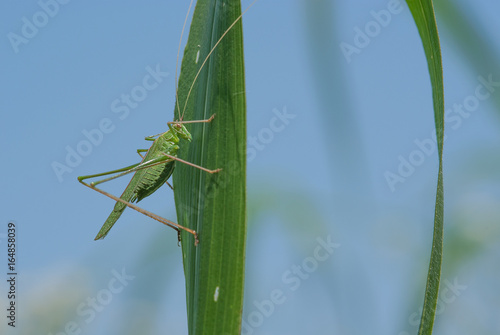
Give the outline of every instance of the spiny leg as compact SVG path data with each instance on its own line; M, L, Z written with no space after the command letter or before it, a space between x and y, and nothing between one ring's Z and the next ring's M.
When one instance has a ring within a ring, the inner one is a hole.
M94 186L89 185L81 180L79 180L82 184L110 198L116 201L120 202L133 209L157 221L174 229L180 234L180 229L192 234L195 239L195 246L199 243L197 232L193 230L185 227L174 222L157 215L146 210L132 203L128 202L105 191Z
M154 165L146 165L151 162L153 161L151 160L152 161L138 163L119 169L109 171L92 175L80 176L78 178L79 181L82 180L113 174L115 174L123 172L126 174L136 171L140 169L149 167ZM146 152L150 149L137 149L137 153L144 159L144 156L140 153ZM164 160L161 160L160 164L164 162ZM111 179L114 179L118 177L118 176L115 177Z
M167 157L185 164L199 169L207 172L211 174L217 173L221 171L223 170L220 168L213 170L208 169L203 167L189 162L181 159L177 157L164 153L162 153L163 155Z
M91 188L92 187L97 185L117 178L128 174L136 171L142 169L148 168L156 165L168 163L169 159L162 157L157 157L159 158L152 159L146 162L139 163L123 168L102 173L90 175L83 176L79 176L78 179L80 182L86 179L88 179L103 176L111 174L115 174L116 175L106 178L90 183Z
M101 173L89 175L81 176L78 177L78 181L82 182L84 180L112 174L119 174L116 176L114 176L110 178L105 178L105 180L109 180L114 179L122 175L124 175L133 171L135 171L134 169L141 164L139 163L130 166L119 169L109 171ZM99 181L96 183L100 183L104 181ZM94 185L94 182L90 183ZM123 172L125 173L120 173Z

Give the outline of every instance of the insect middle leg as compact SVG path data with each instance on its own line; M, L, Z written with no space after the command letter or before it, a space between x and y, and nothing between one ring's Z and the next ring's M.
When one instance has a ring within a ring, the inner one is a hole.
M174 156L164 153L162 153L163 155L167 157L185 164L196 168L207 172L211 174L217 173L221 171L223 170L220 168L213 170L208 169L190 162L186 161Z

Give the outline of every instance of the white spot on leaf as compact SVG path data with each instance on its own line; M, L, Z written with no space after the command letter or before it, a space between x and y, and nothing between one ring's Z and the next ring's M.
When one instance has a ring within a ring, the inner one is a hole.
M219 287L218 285L215 289L214 296L214 301L217 302L219 295Z
M195 61L196 65L198 63L200 54L200 50L198 50Z

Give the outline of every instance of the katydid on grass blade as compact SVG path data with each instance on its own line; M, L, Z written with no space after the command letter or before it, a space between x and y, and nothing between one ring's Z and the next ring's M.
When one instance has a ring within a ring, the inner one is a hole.
M178 158L177 153L179 149L179 144L181 139L191 141L191 135L184 125L184 123L207 123L213 121L214 115L207 120L191 121L176 121L168 123L169 130L161 134L144 138L153 142L150 148L143 157L142 162L125 168L97 174L78 177L78 181L90 188L117 201L113 210L95 238L96 240L104 238L119 218L127 206L132 208L162 223L171 227L179 232L181 228L194 235L196 244L198 240L196 232L143 209L133 204L152 194L160 187L167 182L174 170L176 161L184 163L209 173L217 173L221 169L211 170L187 162ZM123 193L119 198L96 187L98 184L112 180L133 172L135 173ZM103 176L110 175L113 176L90 183L83 182L84 180ZM139 154L146 150L138 150Z
M178 112L178 121L167 122L169 129L164 133L144 138L154 142L149 149L140 149L136 151L142 156L142 162L121 169L90 175L78 177L78 181L84 185L116 201L115 206L95 238L97 240L105 237L122 214L127 206L176 230L180 239L180 231L184 230L194 235L195 246L198 242L198 235L195 231L143 209L134 204L153 193L164 184L168 184L168 180L174 171L176 162L186 164L211 174L218 173L221 169L211 170L188 162L177 157L182 139L191 142L192 138L190 133L183 124L194 123L209 123L214 120L215 114L205 120L182 121L191 94L197 79L210 56L225 36L240 19L243 15L256 1L255 0L227 29L209 52L194 78L186 98L183 108L182 113L178 101L177 78L177 67L176 71L176 108ZM133 177L120 197L116 196L96 187L97 185L123 176L134 172ZM88 183L83 180L100 177L108 175L112 176L103 179ZM191 0L182 31L180 41L182 37L193 1ZM178 62L181 42L179 42L177 57ZM143 152L147 153L143 156Z

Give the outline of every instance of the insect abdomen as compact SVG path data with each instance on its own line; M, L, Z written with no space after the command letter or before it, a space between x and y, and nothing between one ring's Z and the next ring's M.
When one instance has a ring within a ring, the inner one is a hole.
M169 160L164 163L160 164L144 169L135 193L137 195L136 200L137 202L153 193L167 181L174 171L175 164L175 160ZM172 156L177 156L178 146L176 143L162 136L160 136L153 144L143 160L146 161L164 156L163 154L166 153Z

